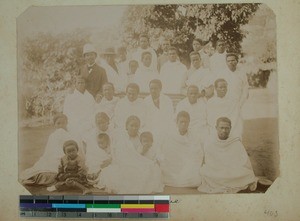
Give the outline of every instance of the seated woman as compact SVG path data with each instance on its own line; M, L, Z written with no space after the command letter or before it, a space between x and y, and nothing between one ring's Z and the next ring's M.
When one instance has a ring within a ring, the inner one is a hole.
M229 136L231 129L231 120L225 117L217 118L216 126L217 136L213 136L209 142L207 142L204 148L205 156L205 161L203 167L201 168L202 182L198 189L198 191L206 193L234 193L249 188L253 192L256 188L257 179L255 176L248 156L242 143L238 137L233 137Z
M64 153L62 147L65 141L70 140L72 136L68 133L67 129L67 116L63 114L59 114L53 118L55 130L49 137L48 141L43 154L40 158L32 167L27 169L21 173L20 177L20 181L25 185L47 185L45 186L51 185L57 180L55 180L57 173L57 169L60 162L60 158L64 156Z
M104 168L100 174L99 186L105 187L106 192L118 194L148 194L163 191L163 185L161 181L161 173L157 164L145 157L141 155L142 147L139 138L140 119L135 116L129 116L126 122L126 131L123 131L113 143L112 152L112 163L108 167Z
M190 119L190 115L186 111L182 111L177 114L177 128L174 130L170 130L170 132L166 134L161 144L161 149L163 156L160 166L162 170L164 184L168 186L177 187L196 187L200 185L201 181L200 170L203 160L203 151L200 143L195 143L195 139L193 138L188 130Z

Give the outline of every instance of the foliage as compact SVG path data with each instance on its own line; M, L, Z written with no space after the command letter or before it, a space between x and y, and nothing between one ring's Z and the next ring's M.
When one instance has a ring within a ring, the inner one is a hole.
M20 86L22 92L21 96L25 101L22 108L26 110L25 116L40 116L51 115L61 109L61 103L72 84L74 77L78 71L79 66L82 62L82 47L87 41L89 34L81 30L78 30L73 33L63 34L55 36L43 33L37 35L33 38L26 38L22 44L22 75L20 76L22 79L22 83Z
M241 30L240 27L248 22L251 17L258 8L259 4L203 4L193 5L164 5L142 6L133 6L128 9L123 20L123 30L125 38L125 42L133 47L137 45L137 39L140 33L147 33L151 38L151 43L157 46L157 43L162 36L168 37L172 40L172 44L179 48L182 54L186 53L192 50L192 40L196 37L208 42L209 41L214 41L218 38L222 38L228 41L231 50L240 52L241 48L240 44L245 35Z

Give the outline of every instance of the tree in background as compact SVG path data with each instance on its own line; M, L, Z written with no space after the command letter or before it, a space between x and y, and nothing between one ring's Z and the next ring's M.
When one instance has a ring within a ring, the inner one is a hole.
M82 52L83 45L89 40L89 33L82 30L77 30L72 33L62 34L54 36L50 34L41 33L32 38L27 38L20 45L22 46L20 56L21 68L19 76L21 80L19 86L21 92L20 97L21 104L20 107L21 118L26 118L34 116L37 117L41 117L50 116L61 110L63 99L68 90L72 85L75 76L78 72L78 68L83 63Z
M196 37L208 42L213 42L218 38L222 38L228 42L230 51L241 52L241 43L245 35L241 30L241 26L247 24L249 20L258 8L259 4L195 4L183 5L163 5L141 6L130 6L124 16L123 23L124 43L132 47L136 47L139 34L146 33L150 36L152 47L159 50L158 43L161 37L167 37L172 40L172 44L178 48L181 54L181 58L185 60L186 56L192 49L192 40Z

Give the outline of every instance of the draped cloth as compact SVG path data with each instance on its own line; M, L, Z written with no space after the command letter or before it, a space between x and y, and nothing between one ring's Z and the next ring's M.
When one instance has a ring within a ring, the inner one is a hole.
M58 167L60 163L60 159L64 156L63 145L67 140L74 139L66 130L60 128L56 130L49 136L48 141L45 147L43 155L39 159L32 167L27 169L20 174L20 181L24 184L38 184L45 185L53 183L56 175L58 171ZM44 174L47 175L43 177L37 175ZM82 155L82 148L80 151Z
M94 122L95 116L95 101L93 97L86 89L84 93L79 92L76 88L73 94L69 94L65 99L63 109L63 113L67 116L68 120L68 130L73 134L77 136L81 135L82 134L88 130L92 128Z
M150 47L146 48L148 49L143 49L139 47L134 53L133 52L132 59L133 59L137 60L139 64L139 66L142 66L142 61L141 63L142 58L142 54L145 52L150 52L152 56L152 61L150 67L153 71L157 71L157 55L154 49Z
M175 116L181 111L185 111L189 113L190 117L189 131L195 139L198 139L201 144L203 144L209 133L209 128L207 122L207 112L206 102L203 98L199 98L195 104L191 104L188 99L189 98L185 98L178 103L176 107L176 112Z
M105 112L109 117L112 121L113 118L116 105L120 99L119 98L114 96L112 100L107 100L104 96L98 105L97 103L95 106L95 115L100 112Z
M163 178L164 184L169 186L176 187L194 187L199 186L201 182L200 169L203 162L203 150L201 146L194 143L194 140L189 133L180 136L179 132L174 130L167 134L164 140L161 145L161 149L163 156L160 166L163 174Z
M137 70L134 78L134 82L138 84L140 89L140 92L147 93L149 93L149 84L151 80L155 79L159 79L160 77L157 71L152 69L151 67L147 67L142 64L141 64L139 68Z
M215 96L208 100L207 103L207 119L209 127L210 134L212 134L216 135L216 130L215 128L217 119L221 117L226 117L230 119L231 121L231 135L233 136L240 137L241 139L243 128L243 121L241 117L241 110L239 105L240 104L226 95L222 98Z
M100 174L100 179L99 186L105 187L106 191L111 193L122 194L148 194L163 191L163 186L161 178L161 172L157 164L147 158L143 156L138 152L132 139L127 134L123 133L123 134L119 136L117 141L113 143L116 145L112 148L113 156L113 161L108 167L104 168ZM138 140L138 136L134 139L134 140Z
M226 61L226 54L225 52L221 54L217 52L215 52L210 58L210 69L213 75L218 75L223 72L223 71L228 69L228 67Z
M201 68L195 69L193 68L189 69L188 74L188 78L185 83L186 83L187 87L191 85L195 85L198 86L200 92L209 86L210 86L207 80L210 76L211 74L209 70L210 69L199 67Z
M174 62L167 61L162 67L160 72L162 84L162 89L164 93L173 94L180 94L182 93L184 88L185 88L185 82L187 78L187 71L186 66L179 61L178 60Z
M168 129L172 124L173 127L172 120L173 114L174 112L172 100L167 96L163 94L161 94L159 98L159 108L155 105L151 95L147 96L144 100L144 104L146 108L146 123L145 130L149 130L155 135L156 135L160 134Z
M252 168L251 163L242 143L239 138L230 137L226 140L221 140L213 136L210 140L205 146L204 150L205 154L204 164L202 168L201 167L202 182L198 189L200 192L211 193L235 193L241 190L245 189L251 184L257 181Z
M118 103L116 104L114 116L114 122L116 127L123 129L125 128L125 124L129 116L134 115L136 116L140 119L141 123L142 128L143 127L145 123L145 116L146 112L144 104L142 99L138 98L134 101L133 102L129 101L127 97L123 97L125 98L120 99Z

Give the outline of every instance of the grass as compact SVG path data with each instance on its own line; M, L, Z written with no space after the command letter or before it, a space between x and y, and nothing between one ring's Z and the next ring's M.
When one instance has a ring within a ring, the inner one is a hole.
M273 181L279 176L279 159L278 136L278 122L277 118L260 118L258 119L244 120L244 131L243 142L252 164L254 171L257 176L264 176ZM39 158L43 153L43 148L45 147L48 137L53 131L52 127L25 127L20 129L19 134L19 171L21 171L32 166ZM180 193L191 194L198 193L196 188L182 188L166 187L163 194L172 194ZM39 195L40 194L49 195L45 187L32 187L27 186L26 188L32 193ZM106 194L96 189L92 192L95 194ZM70 190L66 194L79 194L79 192ZM263 192L266 190L258 190L258 192ZM64 194L62 193L55 192L58 194Z

